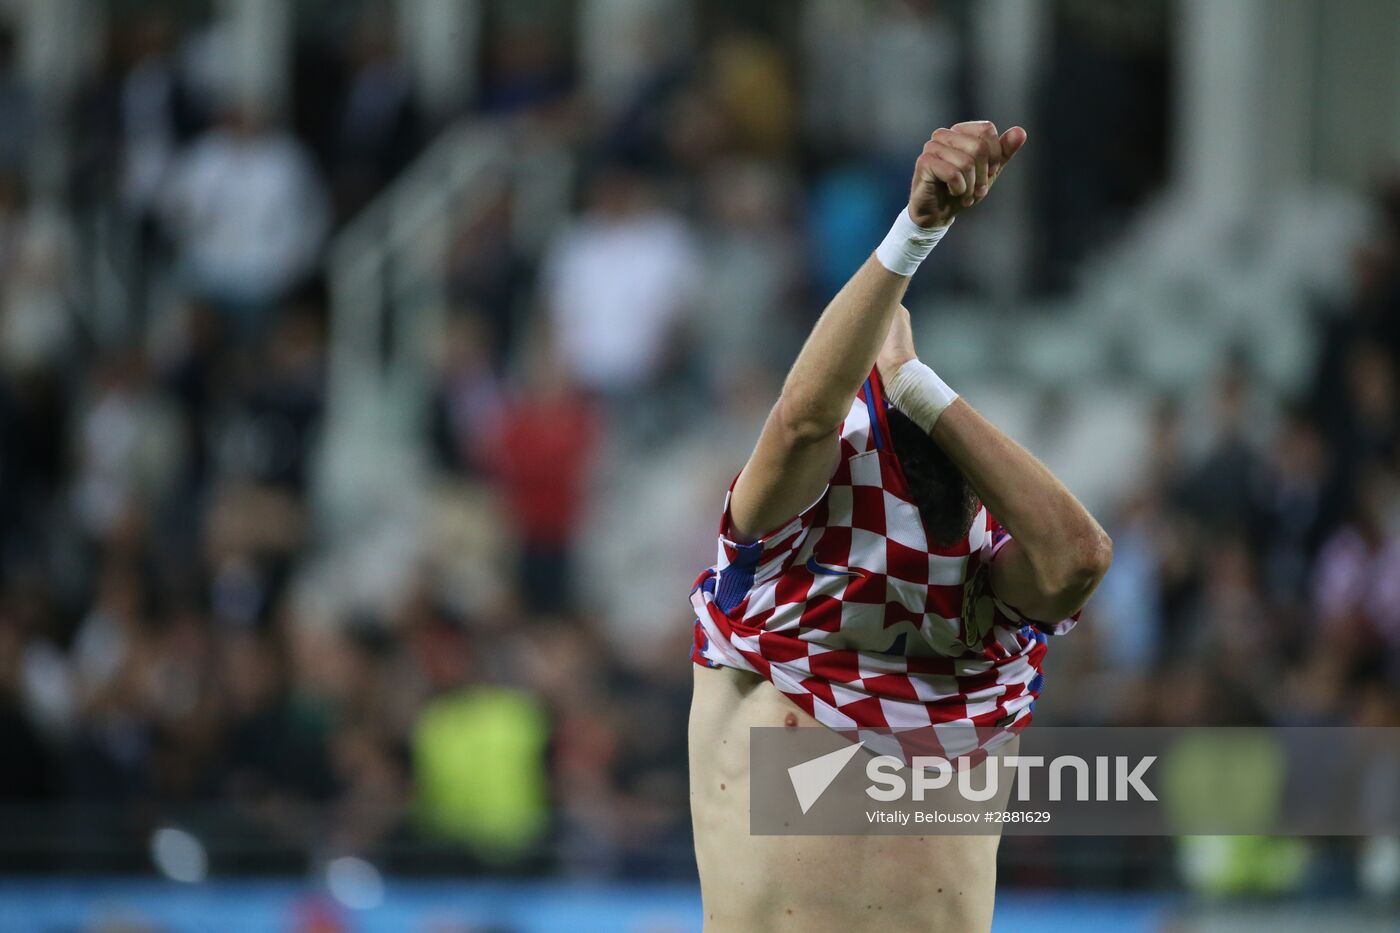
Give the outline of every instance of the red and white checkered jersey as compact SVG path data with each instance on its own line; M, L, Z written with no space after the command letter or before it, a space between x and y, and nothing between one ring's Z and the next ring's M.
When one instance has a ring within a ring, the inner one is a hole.
M822 497L782 527L747 545L731 538L727 496L716 564L699 575L690 597L697 616L692 660L701 665L733 667L762 675L821 724L852 735L865 729L920 730L919 754L979 757L1029 723L1043 680L1041 670L1047 635L1068 632L1076 618L1045 624L1025 619L990 590L988 563L1011 537L985 509L980 507L966 537L946 549L930 543L891 443L882 385L875 371L857 396L840 430L840 461Z

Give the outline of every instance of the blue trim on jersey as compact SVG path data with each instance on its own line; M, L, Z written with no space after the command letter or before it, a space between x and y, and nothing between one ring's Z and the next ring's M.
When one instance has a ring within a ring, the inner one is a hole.
M884 449L883 440L880 429L873 387L871 378L867 378L864 384L865 397L871 429L872 440L876 449Z
M737 557L721 572L714 604L726 615L742 601L752 587L754 580L756 567L762 555L763 545L761 540L744 545L737 546Z

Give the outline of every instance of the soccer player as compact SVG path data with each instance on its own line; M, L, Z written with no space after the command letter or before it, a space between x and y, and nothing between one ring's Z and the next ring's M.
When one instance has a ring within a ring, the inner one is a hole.
M998 836L750 836L748 756L750 727L819 724L847 733L863 728L922 728L949 739L987 728L1013 733L1027 723L1041 687L1046 636L1066 632L1108 568L1112 544L1098 523L1044 465L978 414L917 357L903 297L910 277L960 213L980 203L1027 137L1019 126L1000 134L990 122L968 122L934 131L915 164L909 199L884 241L824 310L796 360L750 458L731 487L721 522L718 561L699 578L690 599L697 614L690 740L692 812L707 931L930 930L963 933L990 929Z

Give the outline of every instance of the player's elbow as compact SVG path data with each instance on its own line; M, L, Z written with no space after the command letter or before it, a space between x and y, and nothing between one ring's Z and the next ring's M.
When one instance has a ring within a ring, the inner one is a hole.
M1113 548L1111 537L1094 522L1090 527L1072 537L1069 546L1066 550L1065 588L1071 591L1083 593L1085 597L1095 589L1106 574L1112 562Z
M1094 524L1090 527L1067 536L1055 550L1054 559L1040 567L1040 591L1058 605L1072 606L1076 609L1084 604L1105 576L1112 561L1112 541L1106 532Z
M773 413L773 417L781 430L781 434L791 446L804 446L829 438L839 428L844 411L833 411L816 400L785 392L778 400Z

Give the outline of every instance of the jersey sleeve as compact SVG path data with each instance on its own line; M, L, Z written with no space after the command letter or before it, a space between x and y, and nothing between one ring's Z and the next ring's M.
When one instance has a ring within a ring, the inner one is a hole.
M755 583L764 582L782 573L791 563L801 549L824 507L828 488L824 488L819 498L784 524L749 543L739 543L734 534L730 506L734 483L731 483L726 499L718 537L721 565L725 567L721 582L721 592L725 589L723 577L745 581L744 592ZM721 604L729 601L721 598Z
M1065 634L1075 626L1080 618L1082 610L1066 618L1052 622L1033 619L1025 615L998 596L991 586L989 573L988 578L988 591L992 598L997 610L999 625L1017 628L1028 625L1047 635L1053 636ZM985 559L988 564L1013 538L1009 531L988 513L989 531L988 550Z
M824 525L828 517L828 497L833 483L850 482L851 461L860 455L883 447L888 437L884 395L877 368L873 368L866 382L862 385L838 431L839 457L828 482L817 499L788 521L752 542L739 544L734 535L730 506L737 475L727 491L718 538L719 551L717 563L718 585L715 601L725 613L739 604L754 585L770 581L790 568L815 527Z

